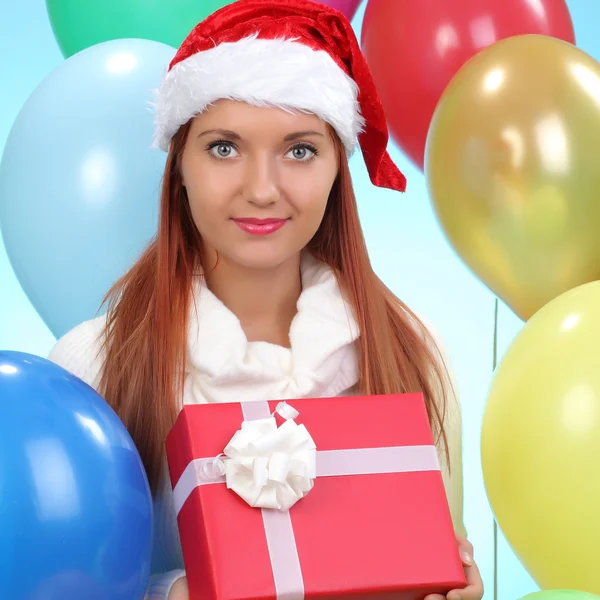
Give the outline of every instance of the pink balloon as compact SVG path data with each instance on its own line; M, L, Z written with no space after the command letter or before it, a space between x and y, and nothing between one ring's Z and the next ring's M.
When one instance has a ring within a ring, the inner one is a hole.
M351 21L355 15L360 4L362 0L316 0L341 12Z

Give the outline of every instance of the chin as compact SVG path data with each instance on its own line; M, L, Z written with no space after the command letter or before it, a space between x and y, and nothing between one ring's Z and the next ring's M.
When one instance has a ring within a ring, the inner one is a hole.
M229 262L233 263L242 268L257 270L268 270L277 268L289 260L299 256L300 251L292 252L283 252L279 249L266 247L259 250L254 248L246 252L237 252L226 255Z

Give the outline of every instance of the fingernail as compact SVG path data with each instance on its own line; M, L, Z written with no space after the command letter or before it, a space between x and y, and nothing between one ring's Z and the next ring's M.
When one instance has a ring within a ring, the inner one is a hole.
M472 557L468 552L464 551L462 552L461 553L461 557L464 562L469 565L471 565L473 561ZM457 597L453 600L459 600L461 599Z

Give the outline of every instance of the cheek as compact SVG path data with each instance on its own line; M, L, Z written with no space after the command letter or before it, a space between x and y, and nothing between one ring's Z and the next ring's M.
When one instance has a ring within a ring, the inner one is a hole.
M322 218L335 178L335 174L332 174L331 170L321 170L312 174L302 177L302 181L295 186L295 193L290 193L290 198L294 199L293 202L298 212L307 217L318 219Z
M197 171L194 176L186 179L186 185L187 195L190 206L191 213L197 228L202 232L208 228L210 223L213 223L222 218L226 211L228 194L227 187L227 182L223 178L215 177L209 172Z
M304 194L299 211L312 221L320 221L322 218L326 208L329 190L325 189L322 186L316 189L307 190L306 196Z

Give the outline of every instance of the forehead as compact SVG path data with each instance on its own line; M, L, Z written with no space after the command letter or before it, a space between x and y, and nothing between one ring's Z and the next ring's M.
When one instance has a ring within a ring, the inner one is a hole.
M259 107L251 105L245 102L223 99L210 106L202 113L196 116L192 123L192 131L198 131L209 128L218 128L232 130L244 137L244 135L271 134L280 134L285 135L291 132L309 130L325 134L327 130L327 124L314 114L295 111L289 111L276 107Z

